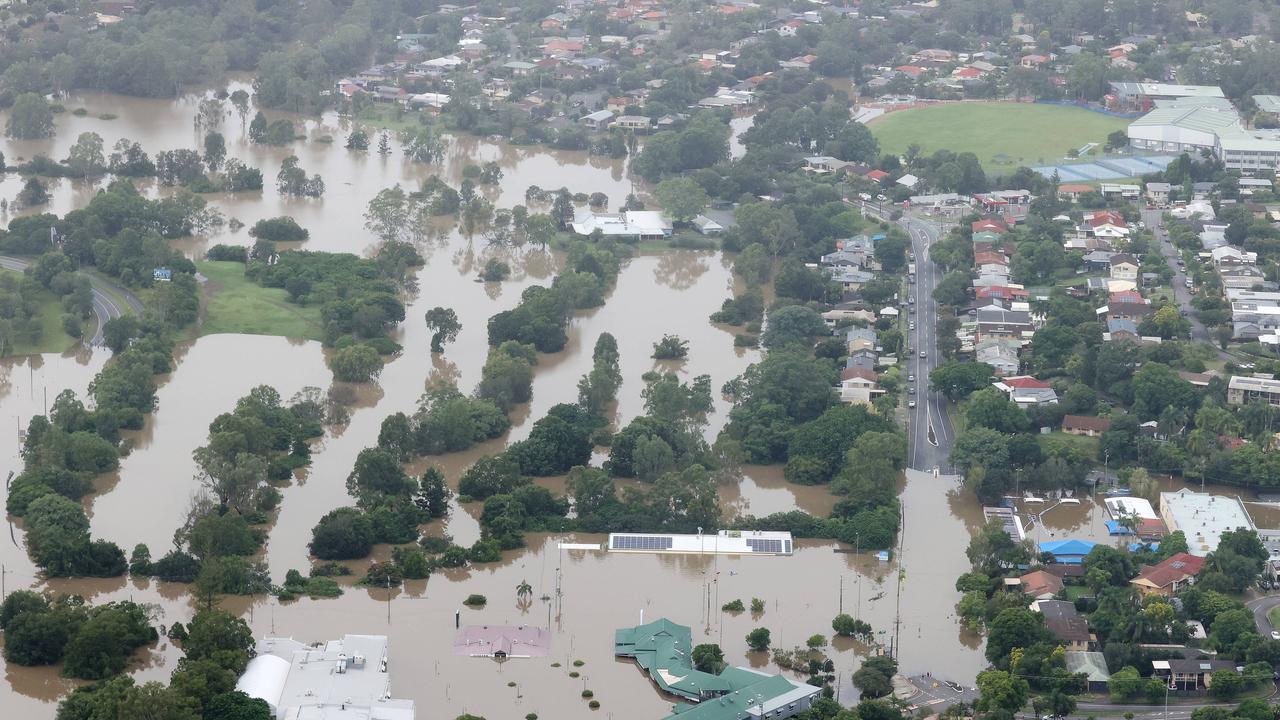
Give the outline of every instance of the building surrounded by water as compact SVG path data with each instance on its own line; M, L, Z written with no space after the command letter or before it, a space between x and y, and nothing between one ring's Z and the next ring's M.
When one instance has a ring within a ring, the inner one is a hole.
M658 534L636 533L610 533L606 548L612 552L627 552L691 554L768 555L793 555L794 546L791 533L786 531L722 530L714 534Z
M634 659L660 689L688 701L674 705L672 714L664 720L752 720L759 719L782 720L807 710L821 691L818 687L794 681L782 675L771 675L743 667L730 667L717 674L697 670L693 666L692 653L693 645L691 629L664 618L649 623L615 630L615 656Z
M236 684L236 689L266 702L277 720L415 720L414 700L392 698L388 668L388 638L381 635L349 635L313 646L288 638L267 637L257 644L257 652Z
M1257 530L1242 502L1237 498L1195 492L1184 489L1177 492L1165 492L1160 495L1161 515L1170 532L1183 531L1191 555L1203 557L1214 551L1217 547L1222 533L1239 529Z

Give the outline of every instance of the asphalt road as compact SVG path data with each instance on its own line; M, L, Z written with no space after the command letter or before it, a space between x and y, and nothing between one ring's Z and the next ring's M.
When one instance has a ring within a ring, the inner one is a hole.
M914 375L915 394L909 396L916 406L908 409L909 465L916 470L930 471L935 468L945 472L949 465L950 448L954 438L954 431L945 410L947 401L944 396L929 389L929 374L940 362L937 346L937 305L932 292L943 274L930 258L930 246L940 238L940 229L937 223L905 215L899 223L909 235L916 260L917 276L910 290L916 302L908 307L910 320L915 322L915 330L908 330L909 355L905 367L909 375Z
M1187 311L1191 326L1191 336L1193 340L1213 344L1207 329L1196 317L1191 302L1192 292L1186 285L1187 274L1178 269L1177 262L1180 258L1180 253L1170 241L1167 232L1160 227L1162 220L1162 210L1143 208L1141 212L1142 221L1153 233L1160 252L1167 260L1174 273L1172 288L1176 303L1183 310Z
M93 297L92 307L96 320L96 330L93 336L85 341L90 347L103 345L103 327L108 320L119 317L127 313L142 316L143 304L133 293L122 287L112 284L92 275L87 275L90 281ZM32 264L28 260L7 256L0 256L0 268L22 272ZM124 300L124 307L116 299L116 295Z

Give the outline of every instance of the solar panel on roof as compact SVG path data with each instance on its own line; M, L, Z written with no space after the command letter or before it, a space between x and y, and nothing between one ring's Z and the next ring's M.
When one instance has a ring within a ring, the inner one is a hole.
M746 542L753 552L770 553L780 554L783 549L782 541L778 539L752 538L747 538Z
M669 536L642 536L614 535L612 539L612 548L616 550L648 550L652 551L663 550L671 550L674 540Z

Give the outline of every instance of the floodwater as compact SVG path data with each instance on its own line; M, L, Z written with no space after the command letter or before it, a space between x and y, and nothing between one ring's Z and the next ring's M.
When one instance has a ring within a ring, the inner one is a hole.
M776 647L792 648L814 634L830 635L830 619L841 610L866 618L887 643L899 608L902 669L970 682L982 665L981 638L961 633L954 619L954 579L965 566L963 549L982 516L975 500L947 479L912 472L901 491L907 517L901 562L882 562L827 542L801 542L789 558L708 558L557 551L558 541L601 542L603 538L530 536L528 549L506 553L501 563L445 573L392 590L351 588L341 599L280 603L270 598L225 598L222 606L245 617L259 636L273 632L311 641L348 633L389 633L394 690L447 717L465 712L509 717L511 708L568 718L592 715L579 693L592 688L605 713L628 717L660 717L670 706L632 664L613 661L610 645L614 628L662 616L694 627L698 640L721 641L730 662L769 668L769 658L745 653L744 635L755 626L770 627ZM326 511L351 503L344 481L359 451L374 444L383 417L412 410L428 382L445 377L467 392L476 386L486 356L486 320L517 303L524 287L549 281L562 262L558 253L534 247L494 247L445 227L420 246L427 262L395 339L404 346L373 385L351 388L348 419L314 443L312 464L287 486L265 550L265 560L277 582L289 568L307 568L310 529ZM612 207L642 188L625 174L625 162L467 138L452 138L443 168L409 164L398 155L354 154L341 147L348 130L336 115L306 122L308 141L277 149L248 144L236 114L222 123L231 155L263 169L267 187L262 193L206 196L226 215L249 225L260 218L290 214L312 233L308 249L366 253L375 240L362 228L365 204L379 190L398 182L409 188L436 171L456 187L465 164L497 160L506 174L500 186L485 190L500 208L522 202L527 185L607 193ZM657 368L687 379L707 373L716 389L760 357L758 351L733 347L734 329L711 325L707 319L735 289L730 260L717 252L672 251L636 256L626 264L606 304L574 317L565 351L539 357L531 404L515 410L509 435L461 453L416 461L411 472L438 465L452 484L480 456L499 452L556 403L576 400L576 380L590 368L592 344L602 331L618 338L624 379L613 420L619 427L643 411L641 375ZM258 336L208 335L179 346L173 373L160 379L157 410L129 440L133 450L85 501L95 534L129 548L142 541L158 556L168 550L199 483L190 452L205 441L209 422L257 384L273 385L285 399L310 386L328 393L333 383L319 343ZM195 97L168 102L85 93L64 104L91 110L89 116L58 115L58 136L46 141L0 143L10 163L39 152L63 158L78 132L101 133L108 148L121 136L142 142L147 152L195 146ZM0 362L0 455L14 471L20 467L18 430L64 388L83 394L108 353L80 351ZM553 595L557 566L565 595L551 621L555 633L552 659L497 663L451 657L453 613L470 592L489 596L488 608L462 611L465 622L547 623L549 602L517 608L514 587L527 578L538 597ZM127 599L154 604L160 624L189 619L193 609L185 587L129 579L41 581L26 554L18 524L0 550L5 588L30 587L83 594L94 602ZM719 490L725 517L800 509L825 516L835 500L825 488L790 485L777 467L746 466ZM55 701L73 686L52 668L5 667L0 706L15 717L52 717ZM321 173L329 189L321 201L277 197L273 180L283 157L293 153L307 171ZM422 314L437 304L455 308L464 328L443 355L431 356ZM468 546L479 537L479 504L455 505L448 517L425 528ZM165 680L180 652L163 640L137 657L136 678ZM63 180L52 182L50 212L63 213L90 201L96 184ZM848 680L868 648L842 641L830 649L846 703L857 697ZM690 342L690 355L682 362L656 362L649 357L654 342L671 331ZM224 228L211 236L174 243L193 257L215 242L249 244L248 234ZM506 258L516 272L501 284L477 283L476 272L490 254ZM733 598L766 600L764 617L722 615L716 608ZM717 393L704 435L715 438L730 407ZM12 173L0 181L0 197L13 199L21 183ZM573 658L585 660L579 680L567 677ZM562 492L562 477L537 481ZM735 119L735 136L751 123Z

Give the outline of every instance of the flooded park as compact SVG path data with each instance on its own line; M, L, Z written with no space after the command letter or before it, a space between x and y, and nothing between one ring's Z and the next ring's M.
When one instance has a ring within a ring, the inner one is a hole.
M831 618L842 611L865 619L886 644L899 618L899 656L904 674L927 672L969 684L983 665L981 637L961 631L954 617L954 580L967 566L963 548L983 520L977 500L954 482L925 473L908 473L901 483L906 528L901 552L887 562L829 541L801 541L790 557L680 556L561 550L560 543L601 543L603 536L528 535L525 549L506 552L499 563L445 571L391 590L348 586L342 598L281 602L269 597L224 597L220 606L245 618L257 636L276 634L313 642L356 632L390 635L394 691L442 715L589 717L592 712L580 692L590 688L606 716L659 717L672 705L633 664L612 658L613 629L664 616L694 628L695 642L721 642L730 663L776 670L765 653L748 653L743 638L754 627L769 627L775 648L791 649L813 634L831 635ZM516 304L524 287L551 282L562 258L550 248L495 246L443 226L419 245L426 262L395 340L404 347L373 384L350 388L348 418L315 442L312 463L286 488L262 558L277 583L289 569L309 568L307 545L314 523L332 508L352 504L345 482L359 451L375 444L382 419L395 412L412 412L429 381L445 376L466 392L477 385L487 352L487 318ZM453 486L470 463L528 435L532 422L557 403L574 401L597 335L610 331L618 340L623 381L613 421L619 427L643 411L641 374L659 367L687 379L706 373L716 389L760 358L759 350L735 348L731 331L707 320L735 290L730 258L717 251L667 250L641 253L627 262L604 306L574 316L564 351L538 357L531 403L514 411L508 435L464 452L418 461L411 470L437 465ZM172 373L159 379L158 405L141 430L126 434L131 453L84 500L94 535L128 547L145 542L157 556L168 549L200 484L191 450L204 443L210 421L256 385L273 385L285 399L309 387L327 391L333 383L320 343L262 336L213 334L180 344ZM647 188L626 173L625 161L466 137L450 139L444 162L436 167L342 148L350 127L337 115L306 120L307 139L280 149L249 144L242 119L233 111L222 122L229 153L273 178L285 156L298 155L301 167L324 178L328 191L320 201L281 197L269 181L261 192L204 196L226 216L246 225L287 214L312 233L305 249L365 254L376 240L364 228L365 205L378 191L396 184L413 189L433 173L456 187L466 165L494 161L504 170L501 184L485 190L497 208L523 203L529 185L607 194L611 208ZM0 144L10 163L42 153L60 159L81 132L97 132L108 148L122 137L141 142L147 153L196 146L196 95L165 102L86 93L66 99L67 110L84 107L88 115L59 114L54 139ZM109 357L108 350L79 348L64 354L11 358L0 364L0 454L9 470L21 469L19 431L65 388L82 394ZM20 526L12 523L0 554L6 590L28 587L81 595L93 602L129 599L153 605L160 624L189 620L195 603L186 586L130 578L43 581L27 556ZM779 467L743 467L719 489L726 517L799 509L825 516L835 500L825 488L788 484ZM461 610L463 622L550 625L552 657L501 662L452 656L454 613ZM52 668L5 667L0 703L10 717L53 717L56 701L75 685ZM479 505L454 502L449 516L425 529L467 546L479 537ZM463 329L443 355L431 355L423 314L437 304L455 309ZM824 651L834 662L842 698L857 699L849 677L873 647L838 640ZM141 653L131 671L139 681L166 679L181 652L164 640ZM64 179L50 181L50 211L60 215L87 203L99 185ZM208 236L174 241L194 259L215 243L252 245L248 232L223 226ZM690 343L689 358L677 364L650 360L652 345L668 332ZM500 285L475 281L486 257L507 259L515 272ZM712 440L725 422L730 404L717 395L705 433ZM764 599L763 615L721 613L722 603ZM1073 530L1091 521L1070 518L1046 517L1046 532ZM15 197L22 181L11 172L0 183L0 197ZM461 600L474 592L490 598L483 609L465 609ZM534 587L532 602L518 603L515 588L525 580ZM562 493L563 477L537 481ZM573 660L584 661L577 679L567 674ZM139 188L152 195L166 191L146 183ZM552 603L558 577L563 596Z

